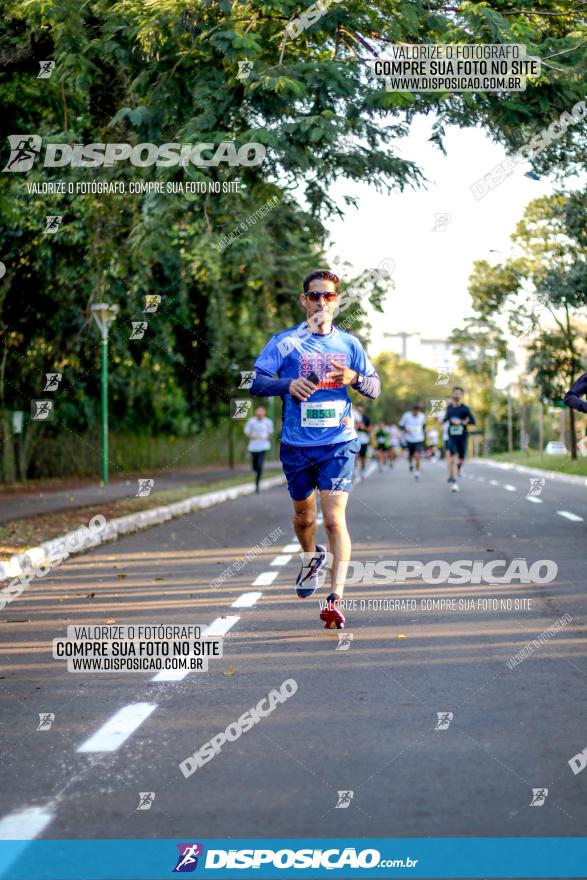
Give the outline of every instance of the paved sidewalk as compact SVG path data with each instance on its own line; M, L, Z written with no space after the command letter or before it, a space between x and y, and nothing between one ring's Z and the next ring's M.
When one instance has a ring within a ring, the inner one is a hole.
M77 487L74 481L67 481L67 488L53 490L8 492L0 490L0 524L29 516L93 505L101 502L125 499L135 497L137 493L139 474L134 478L114 479L104 488L96 481L93 485L81 480ZM166 470L162 476L156 477L152 492L170 489L176 489L188 484L208 485L212 483L252 472L249 464L237 464L233 470L227 467L209 467ZM273 472L278 463L266 462L266 470ZM149 472L139 475L143 478L149 478Z

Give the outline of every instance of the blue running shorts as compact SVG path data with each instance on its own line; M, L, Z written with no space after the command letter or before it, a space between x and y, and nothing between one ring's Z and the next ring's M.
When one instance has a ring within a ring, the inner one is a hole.
M287 481L289 493L293 501L301 501L308 497L316 488L320 490L341 490L350 492L351 488L355 457L361 445L358 439L345 442L311 447L293 446L282 442L280 448L280 458Z

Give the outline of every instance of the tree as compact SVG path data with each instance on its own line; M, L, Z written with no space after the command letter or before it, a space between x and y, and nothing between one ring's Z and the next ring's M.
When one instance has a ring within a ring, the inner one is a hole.
M511 333L527 340L531 354L528 366L545 401L553 401L562 397L581 369L584 342L580 338L577 320L587 304L587 244L577 222L577 206L582 200L577 196L569 205L569 198L563 192L553 196L536 199L529 204L512 237L514 256L503 265L491 266L484 262L476 263L470 286L474 307L483 320L499 311L505 316ZM576 459L575 426L575 412L569 408L569 421L571 456Z

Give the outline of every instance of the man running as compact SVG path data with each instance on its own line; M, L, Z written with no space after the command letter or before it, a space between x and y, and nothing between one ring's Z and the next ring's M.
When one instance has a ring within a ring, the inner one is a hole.
M340 301L338 276L329 270L314 270L304 280L300 302L306 314L306 321L273 336L255 362L255 377L249 393L258 396L281 396L283 405L283 422L280 455L294 509L293 525L303 552L301 569L296 580L296 591L299 598L313 596L319 584L318 575L326 563L326 547L316 544L316 488L320 493L322 513L332 559L331 590L324 609L320 614L326 628L344 628L345 620L340 608L351 551L351 543L346 523L346 507L351 486L355 456L360 446L353 422L348 386L369 398L377 398L380 392L380 380L358 339L333 325L334 313Z
M248 450L251 454L252 464L252 468L256 475L256 493L259 493L259 486L263 471L265 452L270 449L270 439L273 432L273 424L271 420L266 417L266 411L264 407L260 406L255 411L255 417L248 420L244 428L244 432L249 440L248 446Z
M356 406L354 413L354 425L360 445L359 454L359 462L360 466L359 473L359 478L363 480L366 463L366 457L370 441L371 421L369 417L365 412L365 405L361 403Z
M376 456L378 463L379 472L382 472L385 464L389 460L390 441L387 429L383 421L379 423L379 424L375 432L376 452Z
M416 403L410 411L406 411L400 420L399 427L403 430L408 450L409 470L414 473L414 478L419 481L420 473L420 460L425 438L425 415L421 410L420 405Z
M448 425L448 455L449 481L452 492L460 492L460 487L458 481L467 452L468 430L468 425L475 424L475 420L468 406L462 402L463 390L460 386L455 386L452 391L452 397L442 417L443 422Z

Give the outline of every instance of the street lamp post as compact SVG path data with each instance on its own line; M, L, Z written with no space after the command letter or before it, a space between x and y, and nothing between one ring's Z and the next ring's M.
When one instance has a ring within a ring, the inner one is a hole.
M117 304L100 303L91 305L92 315L100 331L102 340L101 373L101 484L106 485L108 481L108 340L109 326L115 319L120 309Z

